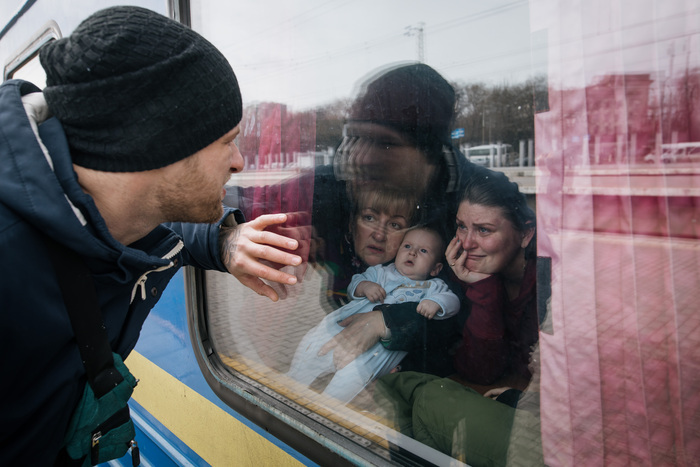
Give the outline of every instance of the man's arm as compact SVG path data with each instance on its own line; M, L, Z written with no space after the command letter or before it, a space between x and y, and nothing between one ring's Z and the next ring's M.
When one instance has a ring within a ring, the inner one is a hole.
M266 227L284 223L288 217L284 214L264 215L250 222L245 222L241 211L229 208L217 224L197 224L175 223L168 226L182 236L186 247L183 253L186 264L210 270L227 271L236 277L242 283L256 292L276 301L279 297L272 287L264 283L262 279L289 285L297 283L296 276L277 270L285 266L298 266L302 260L300 256L287 252L296 250L298 246L297 241L272 232L266 231Z

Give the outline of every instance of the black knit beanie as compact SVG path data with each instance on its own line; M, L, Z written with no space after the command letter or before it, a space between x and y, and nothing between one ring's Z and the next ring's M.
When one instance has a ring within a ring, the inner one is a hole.
M411 64L396 67L373 79L351 107L349 120L369 122L389 126L409 137L420 147L432 149L439 148L444 144L449 146L451 141L450 134L454 116L455 104L455 90L437 71L425 64Z
M236 77L225 57L208 41L184 25L147 9L130 6L120 6L99 11L83 21L69 37L48 43L40 52L40 61L47 74L47 85L44 94L50 110L64 126L74 164L96 170L114 172L134 172L160 168L190 156L223 136L240 122L242 115L242 101Z

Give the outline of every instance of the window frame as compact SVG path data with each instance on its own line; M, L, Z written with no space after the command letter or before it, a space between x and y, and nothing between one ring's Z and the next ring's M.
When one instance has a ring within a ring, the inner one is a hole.
M60 28L54 20L50 20L42 26L18 51L11 55L12 58L3 66L3 81L11 79L15 73L38 55L41 48L50 41L60 39L62 35Z

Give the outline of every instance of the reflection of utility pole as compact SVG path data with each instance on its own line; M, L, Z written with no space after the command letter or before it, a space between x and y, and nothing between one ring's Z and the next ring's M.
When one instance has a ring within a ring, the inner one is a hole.
M424 63L424 22L420 22L415 26L408 26L404 29L406 29L405 35L410 37L411 36L416 35L418 39L417 42L418 58L419 62Z
M485 144L485 111L482 110L482 136L481 141L482 139L482 144Z

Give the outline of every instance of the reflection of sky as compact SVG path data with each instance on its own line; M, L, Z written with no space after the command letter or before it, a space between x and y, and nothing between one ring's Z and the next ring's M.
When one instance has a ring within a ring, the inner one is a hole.
M342 98L352 97L358 80L375 69L392 62L418 60L418 34L406 35L408 27L418 28L423 22L424 60L450 80L468 82L513 83L527 78L530 72L529 27L528 1L519 0L501 0L485 2L480 0L455 0L432 2L417 0L313 0L298 2L262 0L241 6L227 0L192 1L194 28L202 33L221 49L230 61L240 81L245 101L278 101L297 108L304 108Z
M652 79L678 78L688 71L696 70L700 65L700 4L693 2L658 0L592 0L588 2L563 2L559 0L531 0L530 5L532 31L548 28L550 66L548 70L550 84L556 87L569 88L583 87L599 76L606 74L650 74Z
M418 34L406 35L407 28L418 28L423 22L424 60L450 80L459 82L516 83L532 75L533 63L537 72L549 71L549 84L568 88L584 86L601 74L650 73L654 79L680 75L685 70L700 66L700 6L679 0L592 0L588 2L553 0L442 0L431 2L420 0L260 0L256 2L233 2L229 0L191 0L194 27L219 46L232 64L241 83L245 101L277 101L299 109L355 96L357 83L372 71L389 63L417 60L418 54ZM37 30L50 17L57 21L63 33L67 34L91 11L121 2L117 0L40 1L20 19L18 25L26 31L22 35L10 33L3 39L0 56L4 62L27 41L27 32ZM23 4L23 0L1 0L0 5L0 24L4 25ZM164 13L166 3L161 0L139 0L135 2Z

